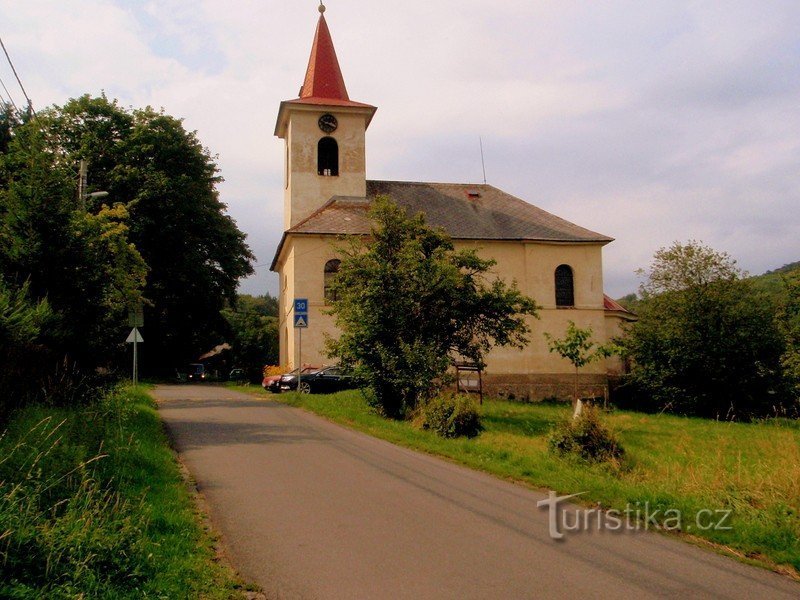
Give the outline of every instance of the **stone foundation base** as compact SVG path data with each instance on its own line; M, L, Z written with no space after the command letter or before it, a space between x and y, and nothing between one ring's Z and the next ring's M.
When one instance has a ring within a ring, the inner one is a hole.
M537 402L545 400L556 400L571 401L575 380L574 375L558 374L518 375L498 375L484 374L483 379L484 396L527 402ZM584 398L608 398L608 377L604 374L578 374L578 396Z

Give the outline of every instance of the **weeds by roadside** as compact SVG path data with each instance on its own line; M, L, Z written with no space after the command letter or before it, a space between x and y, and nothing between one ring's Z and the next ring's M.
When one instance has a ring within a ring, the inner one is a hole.
M116 598L237 597L237 583L230 571L216 563L211 541L197 521L190 498L165 439L154 405L142 389L116 388L94 403L71 409L34 406L16 412L0 442L0 597L23 598L68 598L83 597Z

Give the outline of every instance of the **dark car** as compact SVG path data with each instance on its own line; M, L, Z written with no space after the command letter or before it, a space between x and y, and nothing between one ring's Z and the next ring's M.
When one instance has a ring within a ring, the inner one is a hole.
M186 381L191 382L196 382L205 381L207 376L205 370L205 366L201 363L193 363L186 366L184 372L186 377Z
M288 391L295 390L297 386L297 377L298 369L280 375L263 377L262 386L267 392L278 393L282 391ZM302 373L304 377L309 374L317 372L320 368L316 366L308 366L303 368Z
M303 373L298 390L301 393L332 393L343 390L350 389L357 387L354 382L353 378L343 373L341 369L337 367L327 367L308 374ZM291 389L297 389L297 379L295 375L293 381L294 387ZM282 377L282 387L284 385Z
M243 383L247 381L247 375L244 369L240 368L233 368L230 372L228 378L229 381L240 383Z

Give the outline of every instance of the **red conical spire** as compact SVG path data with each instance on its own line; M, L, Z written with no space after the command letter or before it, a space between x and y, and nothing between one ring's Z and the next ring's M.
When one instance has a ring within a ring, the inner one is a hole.
M279 112L274 135L285 138L288 125L290 108L299 105L325 107L329 109L335 107L342 107L348 110L357 109L353 114L363 113L368 127L377 109L371 105L353 101L349 98L328 27L323 14L321 14L318 23L304 82L298 98L282 102ZM320 3L319 12L324 13L326 8Z
M325 8L321 3L320 8L320 16L317 27L305 78L300 94L300 98L321 98L348 101L349 99L330 33L323 13Z

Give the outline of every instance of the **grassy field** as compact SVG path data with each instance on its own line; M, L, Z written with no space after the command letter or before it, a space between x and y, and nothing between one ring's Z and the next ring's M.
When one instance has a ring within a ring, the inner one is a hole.
M482 411L485 431L475 439L446 440L412 427L409 423L384 420L368 407L359 392L305 396L293 393L270 396L250 388L239 388L315 412L326 418L401 445L446 457L467 466L563 493L589 492L582 499L620 510L631 504L648 502L651 509L680 509L684 534L699 542L712 542L719 550L733 554L745 560L772 567L796 577L800 571L800 422L774 421L749 424L726 423L664 415L618 411L605 416L606 422L619 433L627 455L620 465L589 465L576 460L556 457L547 452L547 435L556 422L570 414L568 406L555 404L526 404L498 401L486 401ZM730 531L699 531L696 525L696 515L701 509L731 510Z
M96 405L71 409L33 407L17 413L0 441L0 598L240 598L239 583L230 569L217 561L210 534L206 531L163 432L155 407L144 389L121 388Z

